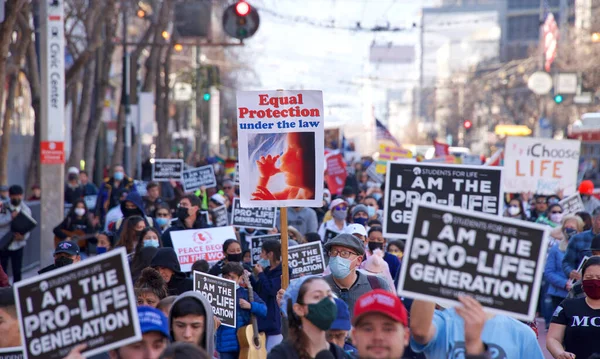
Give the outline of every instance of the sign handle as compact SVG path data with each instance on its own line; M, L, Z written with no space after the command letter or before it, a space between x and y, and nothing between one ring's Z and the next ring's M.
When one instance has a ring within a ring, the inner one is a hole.
M289 282L289 275L288 252L288 230L287 207L280 207L280 217L281 239L281 249L282 263L281 261L282 269L282 274L281 289L287 289Z

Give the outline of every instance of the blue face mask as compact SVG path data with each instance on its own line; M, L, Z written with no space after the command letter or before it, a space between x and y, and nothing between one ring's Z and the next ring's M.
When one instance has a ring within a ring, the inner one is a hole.
M380 193L372 193L371 196L377 201L378 201L382 198L382 194Z
M96 253L98 254L102 254L107 252L107 247L97 247L96 249Z
M346 278L350 274L351 270L350 266L353 260L341 258L338 254L338 256L330 258L329 262L329 266L332 274L335 278L340 279Z
M376 214L376 210L375 207L371 206L367 206L367 213L370 219L372 217Z
M153 247L157 248L159 247L159 243L158 239L146 239L143 244L145 248L146 247Z
M368 220L369 219L361 217L356 217L358 218L354 218L353 221L354 223L359 224L366 227Z
M124 173L122 172L115 172L113 176L114 179L118 181L119 181L123 180L124 176Z
M169 219L164 217L159 217L155 219L156 223L161 227L166 226L169 221Z
M270 266L270 263L268 259L264 259L262 258L256 263L258 264L262 267L265 268Z

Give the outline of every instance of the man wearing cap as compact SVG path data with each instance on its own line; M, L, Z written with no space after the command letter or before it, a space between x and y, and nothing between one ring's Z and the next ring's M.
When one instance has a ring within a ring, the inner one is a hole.
M14 185L9 188L9 203L3 205L0 211L0 240L6 235L10 235L11 231L11 223L17 216L21 212L31 217L31 210L23 201L23 188L18 185ZM0 263L3 268L8 269L8 263L10 259L12 267L13 279L13 283L17 282L21 280L21 271L24 248L31 233L18 233L12 232L12 239L5 248L0 248Z
M348 307L345 302L338 298L334 298L337 309L337 315L335 320L327 332L327 341L344 349L347 354L354 355L358 354L356 348L346 341L349 332L352 327Z
M344 200L339 198L332 201L329 207L329 209L333 218L321 224L318 233L322 239L323 243L326 243L330 239L328 233L343 233L347 227L346 218L348 210L348 203Z
M72 204L77 200L83 198L84 194L84 187L80 184L79 179L79 170L75 167L69 167L67 175L67 181L64 188L64 202L68 204Z
M594 183L589 180L585 180L580 183L579 190L584 207L585 211L592 214L595 209L600 207L600 200L593 196L594 188Z
M81 261L80 250L79 246L75 242L67 241L62 241L58 243L54 253L54 263L38 271L38 274L46 273L52 270L72 264L77 263Z
M109 359L158 359L168 346L170 337L167 317L160 310L147 306L140 306L137 308L142 336L142 341L126 345L108 352ZM75 346L65 359L75 359L84 358L81 354L86 348L86 344Z
M365 250L363 242L351 234L346 233L342 233L332 239L325 244L325 249L329 255L329 267L331 274L324 276L324 280L328 282L334 293L348 305L350 312L352 312L356 301L360 296L375 289L383 289L389 291L389 286L385 280L377 276L372 276L359 271L358 269L365 255Z
M596 208L592 213L592 227L589 231L584 231L573 236L569 241L562 263L562 267L565 274L568 277L575 280L579 280L582 276L577 271L578 266L583 258L591 255L590 249L592 240L595 236L600 234L600 208Z

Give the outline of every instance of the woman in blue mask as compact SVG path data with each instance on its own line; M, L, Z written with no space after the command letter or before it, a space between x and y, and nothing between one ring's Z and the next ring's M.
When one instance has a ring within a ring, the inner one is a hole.
M160 229L163 232L171 226L171 221L172 217L171 210L170 206L166 203L158 204L154 213L154 220L156 224Z
M134 258L139 255L142 249L148 247L161 248L163 247L160 235L156 229L152 227L148 227L143 230L139 233L139 239L136 246L134 254Z
M332 239L336 235L344 232L347 226L346 218L348 213L348 203L344 200L339 198L332 201L329 207L332 217L332 219L322 223L319 228L318 232L323 242L326 243L328 239Z

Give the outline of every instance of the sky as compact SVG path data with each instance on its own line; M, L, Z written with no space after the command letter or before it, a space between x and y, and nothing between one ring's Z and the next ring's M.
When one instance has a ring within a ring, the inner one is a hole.
M252 64L256 76L248 86L248 90L269 89L314 89L324 91L326 123L349 123L363 122L366 112L371 112L371 101L375 102L375 112L383 116L385 95L384 87L407 88L407 80L414 81L418 78L417 66L380 65L369 63L369 49L372 43L391 43L395 45L415 44L418 39L418 29L412 29L413 23L418 22L421 3L430 4L431 0L418 1L410 0L253 0L249 2L258 8L261 21L259 31L246 44L242 51ZM360 32L343 29L329 29L303 23L303 19L291 22L290 18L305 18L313 22L326 23L333 21L337 27L354 27L358 21L364 29L385 25L388 21L392 27L409 28L406 32L383 33L379 32ZM391 79L383 83L376 83L374 92L365 93L363 82L370 76L380 77L381 72ZM259 10L267 9L277 14Z

